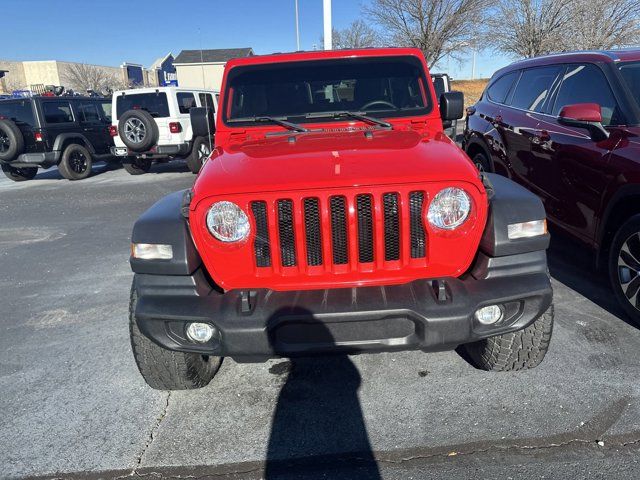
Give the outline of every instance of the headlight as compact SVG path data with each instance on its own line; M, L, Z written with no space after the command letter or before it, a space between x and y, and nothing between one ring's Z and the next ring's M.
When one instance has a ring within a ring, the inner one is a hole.
M454 187L450 187L442 190L434 197L430 204L428 211L427 218L430 224L435 227L440 229L451 230L460 226L467 218L470 212L471 206L471 201L468 195L464 190Z
M245 213L239 206L232 202L226 201L214 203L207 214L206 221L208 229L214 237L223 242L236 242L244 239L249 235L250 229L249 219Z

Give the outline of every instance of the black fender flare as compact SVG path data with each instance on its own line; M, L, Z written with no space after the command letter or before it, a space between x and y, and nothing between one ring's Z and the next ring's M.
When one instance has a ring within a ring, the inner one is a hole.
M132 243L164 244L172 246L173 257L169 260L146 260L130 257L130 264L133 272L143 274L170 275L190 275L203 264L192 239L187 218L188 212L188 204L190 200L190 190L182 190L163 197L138 218L134 225L131 239Z
M83 135L79 133L62 133L56 137L54 143L53 150L62 153L63 146L66 142L70 140L80 140L83 145L87 148L92 155L95 155L95 150L91 142Z
M473 134L470 138L465 144L465 151L471 160L473 160L469 154L469 150L473 147L477 147L481 149L485 154L489 161L492 171L495 171L493 156L491 153L485 140L481 138L479 138L477 134Z
M598 223L596 234L597 250L596 259L596 263L599 267L602 261L603 249L606 245L607 226L617 206L627 198L634 197L640 197L640 184L627 184L619 187L611 197L608 202ZM640 206L638 213L640 213Z

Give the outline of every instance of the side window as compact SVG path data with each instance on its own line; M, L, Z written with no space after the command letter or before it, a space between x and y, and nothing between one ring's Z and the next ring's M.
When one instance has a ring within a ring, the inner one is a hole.
M188 114L191 108L196 107L196 103L195 98L193 93L179 92L177 94L177 100L179 108L179 112L182 114Z
M201 106L209 108L211 108L211 110L215 112L215 106L213 102L213 98L211 94L199 93L199 98Z
M98 108L96 102L83 102L78 104L78 108L79 114L81 121L86 122L99 122L100 118Z
M564 106L579 103L595 103L600 105L602 112L603 124L607 125L619 123L619 114L616 102L609 85L604 75L596 65L585 64L587 65L569 65L562 78L562 82L553 109L553 115L556 117Z
M532 68L524 70L516 87L511 104L513 107L537 112L541 112L546 99L550 95L550 90L561 68L560 66L549 66L545 67Z
M74 120L69 102L55 101L48 101L42 103L45 122L49 124L56 124L73 122Z
M507 73L499 78L490 85L487 91L488 98L494 102L502 104L504 103L508 95L519 72L517 71L515 72Z
M106 102L99 102L99 105L102 111L103 118L109 123L113 122L112 121L112 103L113 102L110 101Z

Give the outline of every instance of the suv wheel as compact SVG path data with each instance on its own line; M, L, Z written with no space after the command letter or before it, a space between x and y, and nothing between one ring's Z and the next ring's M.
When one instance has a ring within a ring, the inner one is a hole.
M91 174L92 162L92 157L89 151L84 146L76 144L71 144L64 150L61 161L58 166L60 172L63 177L69 180L79 180L87 178Z
M192 151L190 155L187 159L187 165L192 173L197 174L211 154L211 142L208 138L202 137L197 137L194 141Z
M24 138L21 132L14 122L6 119L0 119L0 160L5 161L13 160L24 151Z
M491 169L489 160L484 153L476 153L472 160L477 169L481 172L487 172L491 173Z
M498 371L514 371L533 368L539 365L544 358L548 349L552 334L554 319L554 308L552 304L543 315L526 328L515 332L500 335L469 344L463 346L465 350L476 367L483 370Z
M19 168L6 164L2 164L1 167L6 177L13 181L17 182L29 180L33 179L36 176L38 169L37 167L29 167Z
M152 159L138 159L134 157L123 162L123 167L129 174L134 175L140 175L146 173L150 170L152 163Z
M141 333L138 327L135 316L135 309L137 301L137 293L132 286L130 302L130 313L129 320L131 344L135 360L140 372L148 385L154 389L163 390L180 390L201 388L207 385L217 373L222 361L222 357L209 356L193 353L185 353L168 350L157 345Z
M614 237L609 253L609 271L611 286L618 301L627 314L636 324L640 325L640 214L632 217L623 224Z
M157 143L159 136L159 132L157 124L151 114L144 110L129 110L124 113L119 120L118 129L120 137L125 145L131 150L135 152L140 152L147 151Z

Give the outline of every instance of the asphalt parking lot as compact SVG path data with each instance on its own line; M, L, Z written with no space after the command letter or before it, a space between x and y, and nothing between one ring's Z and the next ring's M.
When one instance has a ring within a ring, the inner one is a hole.
M550 351L542 366L527 372L499 374L477 371L455 352L428 354L417 352L289 361L276 360L263 364L238 364L226 359L215 381L202 390L166 393L149 389L138 373L130 351L127 314L131 274L128 263L130 229L137 216L166 193L189 187L195 178L181 162L157 166L147 175L132 177L122 170L96 167L93 177L79 182L64 181L55 170L41 173L35 180L19 184L0 180L0 477L107 478L128 476L226 478L273 478L640 478L640 330L624 321L604 282L590 268L590 255L555 234L549 255L555 293L556 325Z

